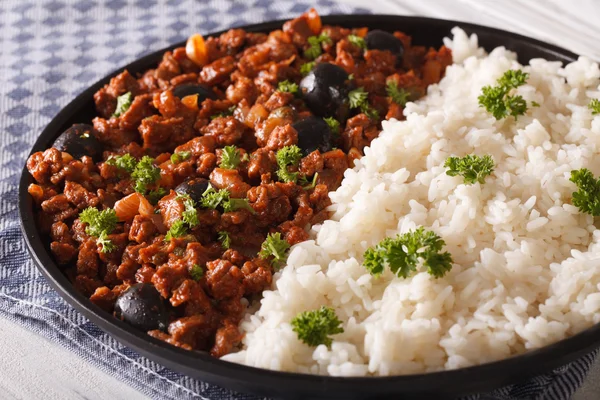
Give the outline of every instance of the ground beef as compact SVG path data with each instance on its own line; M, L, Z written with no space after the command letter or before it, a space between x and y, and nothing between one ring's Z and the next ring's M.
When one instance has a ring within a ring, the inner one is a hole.
M363 49L347 35L366 36L367 28L348 29L336 26L322 26L314 10L285 23L282 29L265 34L233 29L204 41L206 56L189 58L184 47L165 52L156 68L137 74L125 71L115 76L93 96L97 112L89 132L100 147L93 155L50 148L30 155L26 167L35 181L27 188L36 206L35 218L53 256L77 290L107 312L113 312L118 297L133 285L145 284L155 288L165 306L165 325L151 330L147 334L182 348L208 351L217 358L235 350L242 338L238 326L249 300L259 298L261 292L272 285L274 271L271 258L256 254L269 233L277 233L292 246L309 238L307 227L328 219L329 193L339 188L345 171L380 132L382 119L403 118L403 104L396 104L385 89L391 83L406 91L412 101L423 95L428 85L439 81L452 60L451 51L443 47L438 50L412 45L410 36L398 31L393 34L405 46L402 60L388 51ZM339 127L327 143L294 125L299 120L320 115L322 110L310 110L301 91L294 89L303 77L301 67L311 61L336 64L354 77L346 82L348 89L362 87L368 94L369 107L379 115L359 107L348 111L346 104L338 114ZM88 207L110 213L113 209L117 218L110 231L99 233L78 217ZM309 142L319 146L300 149L300 159L286 163L277 156L280 149ZM315 60L307 59L308 37L325 34L331 39L320 44L321 53ZM180 98L175 95L181 85L204 85L199 95ZM115 116L119 96L131 93L131 104ZM145 156L151 157L149 165L137 164ZM279 85L287 79L289 92Z

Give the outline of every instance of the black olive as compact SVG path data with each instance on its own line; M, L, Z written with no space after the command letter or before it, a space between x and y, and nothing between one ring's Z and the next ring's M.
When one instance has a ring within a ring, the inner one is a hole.
M304 154L306 155L316 150L323 152L331 151L332 147L332 136L331 131L327 123L321 118L313 116L310 116L293 124L292 126L298 133L298 147L303 150Z
M156 329L165 330L168 324L167 313L162 297L152 284L138 283L125 290L118 298L114 308L114 315L121 320L142 331L148 331Z
M368 49L384 50L388 50L398 57L396 59L402 59L404 52L404 47L402 42L391 33L380 30L373 30L368 32L365 38L366 44Z
M318 116L327 117L333 116L340 120L345 119L348 110L346 102L350 88L348 82L348 75L344 69L336 65L328 63L320 63L315 66L306 77L304 77L300 83L300 88L304 102L313 113Z
M178 98L182 99L187 96L192 95L198 95L197 100L199 107L203 101L208 98L214 100L218 99L216 95L211 89L199 84L184 84L176 87L172 90L173 95L177 96Z
M96 162L101 161L102 157L103 146L94 135L93 128L90 124L75 124L63 132L55 141L52 146L60 151L68 153L76 159L80 159L84 155L90 156Z
M190 196L194 201L198 202L202 197L203 193L208 189L209 181L203 178L197 178L190 180L186 181L178 185L174 190L179 194L186 194Z

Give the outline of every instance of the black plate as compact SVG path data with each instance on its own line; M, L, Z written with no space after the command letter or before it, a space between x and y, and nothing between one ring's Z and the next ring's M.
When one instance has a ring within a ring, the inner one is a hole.
M484 392L541 374L581 357L600 345L600 323L577 335L541 349L500 361L463 369L416 375L370 378L339 378L277 372L238 365L212 358L207 354L182 350L135 330L100 309L76 291L54 262L37 231L33 216L33 204L26 187L34 180L24 168L20 184L19 208L22 228L30 253L38 268L65 300L105 331L141 354L166 366L189 376L235 390L280 398L365 399L390 398L434 398L451 397L477 392ZM546 43L508 32L472 24L427 18L384 15L335 15L322 18L324 23L352 27L364 26L391 31L401 30L412 36L414 44L439 47L443 37L449 37L451 28L459 25L469 34L478 34L480 45L489 50L501 45L517 53L521 62L525 63L534 58L573 62L577 57L574 53ZM46 149L61 132L75 123L89 122L95 113L92 95L113 77L125 68L134 73L154 67L160 60L164 51L184 45L179 43L174 46L150 54L118 70L87 89L63 109L46 127L32 149L32 153ZM283 20L242 27L249 31L269 31L281 28Z

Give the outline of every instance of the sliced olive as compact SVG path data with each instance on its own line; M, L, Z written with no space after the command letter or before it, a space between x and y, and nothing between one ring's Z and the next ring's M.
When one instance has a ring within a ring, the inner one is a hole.
M137 283L126 290L118 297L114 309L114 315L121 320L142 331L148 331L156 329L165 330L168 323L166 310L163 299L155 287L151 284L141 283Z
M85 155L90 156L96 162L101 161L102 157L103 146L96 137L92 126L88 124L75 124L63 132L55 141L52 146L53 147L63 152L69 153L74 158L79 159Z
M339 120L343 120L347 114L347 108L346 101L348 93L350 89L348 82L348 75L344 69L336 65L328 63L322 63L316 65L310 72L300 83L300 88L303 100L313 114L323 117L333 116Z
M404 46L402 42L391 33L380 30L373 30L368 32L365 38L366 44L368 49L383 50L388 50L392 52L399 59L403 57L404 51Z
M196 178L191 180L186 181L178 185L174 190L179 194L186 194L190 196L194 201L199 202L202 196L207 189L209 184L209 181L203 178Z
M176 87L172 90L173 95L177 96L178 98L182 99L187 96L194 95L198 95L197 100L199 107L203 101L208 98L214 100L218 99L216 95L211 89L199 84L184 84Z
M332 136L331 131L327 123L322 118L311 116L293 124L292 127L298 132L298 145L303 151L305 155L317 150L324 152L330 151L332 148Z
M291 107L287 106L283 106L278 108L274 110L269 114L268 119L271 119L276 118L289 120L294 121L297 117L297 113L295 109Z

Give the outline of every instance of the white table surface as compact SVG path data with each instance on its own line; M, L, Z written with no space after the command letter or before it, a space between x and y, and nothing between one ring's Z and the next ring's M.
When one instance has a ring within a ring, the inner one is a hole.
M587 55L600 61L600 0L395 0L342 0L363 7L369 7L373 12L410 15L418 15L471 22L500 28L533 37L565 47L577 53ZM3 319L0 322L0 399L42 399L46 400L95 399L120 399L136 400L147 398L125 384L101 371L72 353L13 323ZM581 400L600 398L600 393L593 394L587 385L584 396L575 396Z

